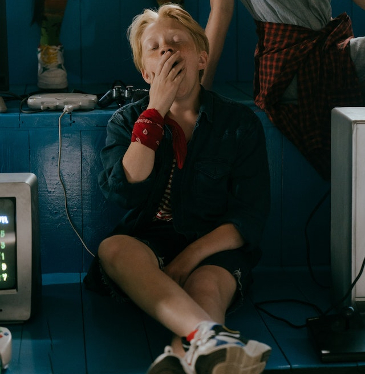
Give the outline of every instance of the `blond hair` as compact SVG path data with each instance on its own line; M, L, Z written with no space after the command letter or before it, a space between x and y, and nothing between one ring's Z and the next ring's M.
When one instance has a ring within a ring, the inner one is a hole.
M171 18L176 20L186 27L193 39L198 52L204 51L209 53L209 43L203 28L194 20L190 14L178 5L169 3L163 5L157 10L145 9L144 12L134 17L132 24L128 27L127 34L131 47L133 56L133 60L137 70L141 72L143 68L142 51L141 37L147 26L155 22L160 18Z

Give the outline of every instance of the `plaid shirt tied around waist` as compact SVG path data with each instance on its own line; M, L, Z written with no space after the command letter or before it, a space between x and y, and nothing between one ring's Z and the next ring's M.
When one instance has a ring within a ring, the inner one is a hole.
M349 42L353 35L351 19L345 13L329 22L327 26L318 31L294 25L256 21L258 38L258 42L255 53L255 68L254 91L255 104L265 111L271 121L299 150L326 181L330 178L330 172L331 110L336 106L359 106L363 104L359 84L354 65L350 57ZM296 75L298 83L298 104L280 102L284 92Z

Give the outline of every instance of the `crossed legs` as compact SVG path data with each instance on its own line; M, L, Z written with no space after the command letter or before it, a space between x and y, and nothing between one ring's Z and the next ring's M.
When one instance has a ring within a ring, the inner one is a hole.
M226 310L231 302L236 290L236 279L225 269L210 265L204 266L193 271L183 288L159 269L157 258L150 248L140 241L132 237L123 235L116 235L104 240L99 247L99 256L103 268L109 276L139 307L166 327L178 337L186 336L193 331L198 324L203 321L211 321L223 323ZM173 338L173 346L177 354L183 354L180 339Z

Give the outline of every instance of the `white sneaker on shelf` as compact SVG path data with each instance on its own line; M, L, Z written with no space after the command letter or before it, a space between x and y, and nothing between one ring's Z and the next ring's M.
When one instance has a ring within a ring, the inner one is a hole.
M64 49L62 45L54 46L44 45L38 47L38 88L49 90L54 89L64 89L68 87L67 74L66 70L64 66L64 60L63 53Z

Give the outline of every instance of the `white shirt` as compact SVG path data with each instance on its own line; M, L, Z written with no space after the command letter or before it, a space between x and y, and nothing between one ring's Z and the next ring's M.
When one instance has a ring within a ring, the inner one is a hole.
M266 22L292 24L317 30L324 28L331 19L332 15L331 0L241 0L241 1L255 20Z

